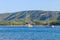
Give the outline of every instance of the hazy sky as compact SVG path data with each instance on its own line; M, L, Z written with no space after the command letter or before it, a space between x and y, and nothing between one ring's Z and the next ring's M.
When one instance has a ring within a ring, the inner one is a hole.
M13 12L26 10L49 10L60 11L60 0L0 0L0 13L4 12L2 13L7 12Z

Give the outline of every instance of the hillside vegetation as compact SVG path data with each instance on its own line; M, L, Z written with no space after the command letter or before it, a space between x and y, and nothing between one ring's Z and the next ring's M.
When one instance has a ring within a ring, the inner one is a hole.
M54 25L60 25L60 11L48 11L36 10L31 10L27 11L23 11L11 13L6 13L0 14L0 25L23 25L27 23L29 23L33 25L47 25L45 24L50 23Z

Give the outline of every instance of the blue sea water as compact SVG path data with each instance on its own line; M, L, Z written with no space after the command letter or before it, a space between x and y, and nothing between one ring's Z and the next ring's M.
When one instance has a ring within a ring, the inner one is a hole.
M49 28L45 26L34 26L30 28L25 26L0 26L0 40L60 40L60 26L56 26L53 28L49 27L51 28Z

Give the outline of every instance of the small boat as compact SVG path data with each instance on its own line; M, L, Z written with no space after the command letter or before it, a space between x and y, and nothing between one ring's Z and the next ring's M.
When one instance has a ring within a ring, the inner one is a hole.
M50 27L54 28L56 26L53 25Z
M27 24L28 27L34 27L30 24Z
M50 24L49 22L47 26L49 28L54 28L55 26Z
M28 27L34 27L30 24L28 23L24 24Z

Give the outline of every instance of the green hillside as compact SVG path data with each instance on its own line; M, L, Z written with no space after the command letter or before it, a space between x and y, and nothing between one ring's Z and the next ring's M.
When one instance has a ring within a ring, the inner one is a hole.
M48 23L55 24L53 25L57 24L60 25L60 11L49 11L37 10L29 10L27 11L23 11L11 13L6 13L0 14L0 25L23 25L27 23L29 23L33 25L46 25Z

